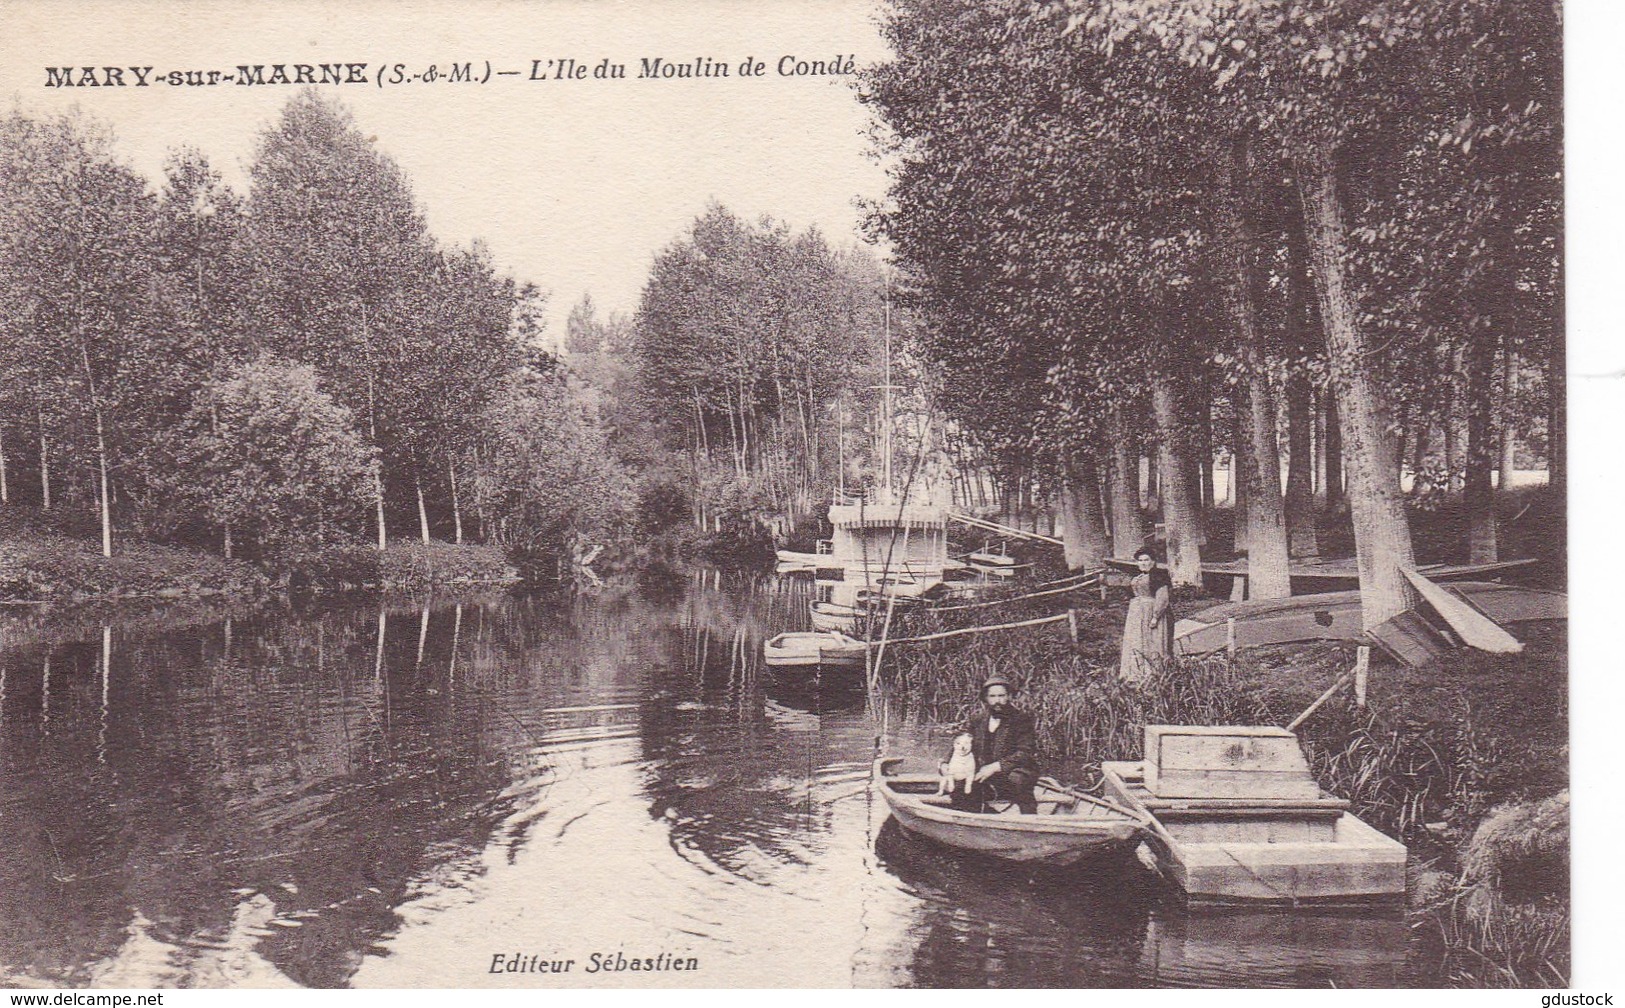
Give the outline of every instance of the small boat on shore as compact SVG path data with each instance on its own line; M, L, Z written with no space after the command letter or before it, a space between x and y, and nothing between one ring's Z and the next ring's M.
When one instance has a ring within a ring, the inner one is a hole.
M1064 867L1086 859L1131 852L1141 841L1146 827L1133 814L1107 801L1064 788L1044 778L1035 787L1039 814L1021 815L1013 805L986 814L952 809L946 796L938 796L938 774L897 773L901 758L882 758L875 760L870 787L880 795L904 830L952 848L1037 866Z
M867 644L838 631L815 631L811 632L793 632L780 634L766 642L763 647L765 664L776 667L854 664L863 662L868 649Z
M776 559L779 564L791 569L838 570L843 567L843 562L831 552L829 541L820 541L817 545L817 552L807 552L782 549L776 550Z
M1175 623L1174 654L1198 655L1226 649L1315 640L1362 641L1365 637L1359 591L1346 591L1294 596L1280 599L1225 603L1201 610ZM1500 625L1567 618L1566 593L1494 582L1464 581L1442 585L1442 590Z
M809 616L812 629L819 631L833 631L849 632L855 629L859 618L865 611L855 607L833 602L821 601L809 602Z
M1288 566L1288 573L1293 591L1297 593L1328 593L1335 590L1358 589L1359 575L1357 562L1352 558L1295 561ZM1540 562L1536 559L1515 559L1490 563L1466 564L1423 564L1416 567L1416 572L1436 582L1453 582L1503 576L1535 566ZM1202 569L1203 577L1226 577L1240 583L1244 595L1249 562L1242 559L1222 562L1203 562ZM1109 566L1122 573L1137 573L1137 563L1134 559L1113 557L1103 561ZM1233 595L1235 602L1242 599ZM1166 569L1166 564L1157 565Z

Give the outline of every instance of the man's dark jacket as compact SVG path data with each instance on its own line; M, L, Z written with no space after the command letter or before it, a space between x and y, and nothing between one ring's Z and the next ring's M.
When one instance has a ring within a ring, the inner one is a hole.
M985 709L971 719L971 732L973 739L973 750L978 767L998 761L1001 765L1001 772L1022 771L1034 778L1038 774L1036 754L1037 750L1033 715L1014 708L1007 708L1002 716L997 730L990 732L988 727L989 715Z

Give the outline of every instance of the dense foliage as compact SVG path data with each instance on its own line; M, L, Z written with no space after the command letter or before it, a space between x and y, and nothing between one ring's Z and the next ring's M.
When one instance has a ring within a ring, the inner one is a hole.
M420 540L478 538L552 551L604 530L607 495L587 514L557 505L583 488L547 468L581 471L604 462L602 450L565 420L567 389L530 380L555 368L536 344L541 296L498 272L484 247L446 248L430 235L405 175L334 101L306 91L290 101L259 137L246 194L234 192L200 154L182 147L171 156L157 191L117 159L108 133L77 114L43 119L14 110L0 120L0 432L0 503L33 508L62 528L82 528L81 516L96 512L105 556L127 532L256 558L289 548L366 541L379 547L408 529ZM482 507L465 516L471 495Z
M1514 433L1545 439L1554 484L1562 484L1559 259L1560 23L1555 6L1467 0L1075 0L1063 3L903 0L885 26L896 58L870 72L865 96L889 129L895 184L875 226L895 244L909 296L925 320L918 348L957 385L997 373L989 395L947 398L942 405L1006 479L1038 478L1090 506L1075 521L1100 526L1103 473L1109 502L1134 478L1122 444L1154 444L1175 581L1197 578L1207 471L1216 451L1236 457L1247 522L1236 525L1258 595L1285 593L1288 553L1313 553L1313 478L1334 505L1346 489L1373 623L1408 604L1398 569L1414 557L1400 486L1402 469L1432 473L1466 494L1471 560L1497 556L1491 471L1512 469ZM1284 491L1279 477L1283 442L1295 470ZM1308 469L1310 439L1326 457L1318 475ZM1088 528L1075 537L1103 549L1104 529Z
M626 344L635 394L662 445L685 458L694 519L700 528L761 526L779 515L793 521L810 513L843 479L844 462L858 490L859 459L872 458L864 423L875 420L884 368L884 288L879 266L864 254L833 250L815 230L797 234L769 219L751 225L714 204L656 258Z

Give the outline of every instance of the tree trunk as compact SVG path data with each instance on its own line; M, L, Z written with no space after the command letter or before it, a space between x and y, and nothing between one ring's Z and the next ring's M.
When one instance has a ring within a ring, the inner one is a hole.
M42 411L38 415L39 424L40 466L40 477L42 496L42 508L49 511L52 506L52 501L48 443Z
M1551 340L1546 367L1547 411L1547 455L1548 485L1555 495L1554 499L1560 507L1566 492L1567 453L1566 448L1566 349L1561 328Z
M1500 353L1500 401L1495 413L1500 418L1499 433L1499 488L1503 492L1511 488L1512 475L1516 467L1516 423L1518 416L1518 388L1515 355L1506 345L1503 337Z
M1242 382L1247 450L1242 460L1241 469L1246 502L1248 574L1247 588L1249 599L1285 598L1291 595L1287 537L1280 480L1280 464L1276 433L1276 410L1267 374L1259 368Z
M460 546L463 542L463 529L461 517L460 504L454 460L448 456L448 470L453 518L454 522L454 542Z
M420 532L422 544L426 545L430 543L430 530L426 512L425 499L420 476L414 473L414 478L418 515L420 523Z
M1397 463L1389 422L1390 413L1376 377L1364 360L1369 349L1358 322L1358 311L1343 269L1347 240L1331 149L1326 145L1312 145L1303 154L1297 173L1318 303L1325 330L1331 383L1337 397L1342 448L1348 467L1348 492L1356 541L1364 628L1370 630L1412 607L1413 593L1400 569L1415 565L1408 519L1396 477Z
M377 534L377 549L383 552L387 547L387 537L385 524L384 493L381 477L381 462L373 466L372 471L375 503Z
M1288 428L1288 476L1285 499L1289 554L1293 558L1319 556L1313 488L1312 429L1314 421L1313 394L1308 377L1300 373L1289 376L1286 386Z
M1461 475L1465 469L1465 430L1467 410L1464 403L1465 398L1461 376L1464 371L1464 354L1462 348L1458 347L1450 354L1448 374L1447 412L1444 432L1446 473L1445 490L1452 493L1461 487Z
M1158 469L1162 486L1163 511L1166 528L1167 560L1172 583L1176 586L1202 586L1202 573L1194 490L1189 483L1188 453L1182 439L1181 419L1178 415L1176 392L1172 378L1159 372L1152 380L1153 410L1161 444Z
M102 554L104 558L110 558L112 533L110 514L110 489L109 485L107 453L103 419L101 411L97 406L95 414L99 479L100 517Z
M85 368L88 396L92 408L96 438L99 485L99 495L102 554L104 558L111 558L111 531L108 468L104 420L98 397L85 339L81 330L78 334L82 360Z
M1311 385L1310 418L1313 431L1312 494L1317 501L1324 492L1326 484L1325 461L1326 431L1324 410L1322 401L1324 393Z
M3 437L4 436L3 425L0 425L0 504L9 503L9 490L7 476L6 460Z
M1415 419L1412 426L1414 431L1412 438L1414 480L1412 490L1415 495L1425 494L1432 484L1432 477L1426 474L1429 470L1429 455L1431 447L1432 416L1423 413Z
M1092 458L1074 460L1063 474L1059 497L1064 557L1069 570L1093 570L1102 567L1110 546L1100 503L1100 485L1098 467Z
M1145 535L1138 494L1139 474L1139 457L1137 439L1132 436L1120 405L1112 409L1110 418L1113 453L1109 480L1112 544L1114 556L1127 558L1144 545Z
M1467 519L1467 563L1488 563L1498 560L1498 534L1494 492L1491 475L1496 463L1499 445L1494 431L1495 387L1495 346L1493 333L1476 332L1463 356L1465 393L1467 449L1465 462L1464 507Z
M1214 491L1212 479L1213 446L1211 416L1212 410L1212 399L1205 386L1194 403L1198 413L1196 440L1193 452L1194 484L1198 489L1198 513L1199 545L1206 546L1208 542L1208 524L1214 505Z
M384 494L381 476L382 452L378 442L375 378L373 372L369 370L367 378L369 422L369 432L373 446L380 449L380 456L372 471L374 488L377 534L377 548L380 552L387 548L387 536L385 524ZM366 315L363 309L363 332L366 333Z
M1237 554L1247 553L1250 530L1248 515L1247 481L1244 475L1248 424L1245 404L1242 396L1233 390L1231 395L1232 439L1230 450L1230 478L1233 490L1232 511L1232 551Z
M1337 392L1329 385L1324 394L1324 499L1326 510L1330 513L1341 513L1346 503L1343 463L1341 420L1337 404Z
M1242 482L1248 502L1248 596L1256 599L1283 598L1291 595L1286 528L1282 498L1275 400L1261 346L1254 296L1253 263L1257 244L1247 217L1246 185L1247 153L1242 141L1218 151L1218 228L1226 305L1244 375L1235 388L1242 400L1236 414L1244 423Z

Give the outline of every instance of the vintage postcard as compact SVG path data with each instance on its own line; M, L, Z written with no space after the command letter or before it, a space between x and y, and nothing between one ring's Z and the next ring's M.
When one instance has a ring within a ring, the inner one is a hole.
M1564 10L1553 2L1396 0L682 0L677 3L19 1L0 41L0 987L35 993L287 988L1571 988L1583 927L1571 924L1568 501L1570 466L1565 281Z

